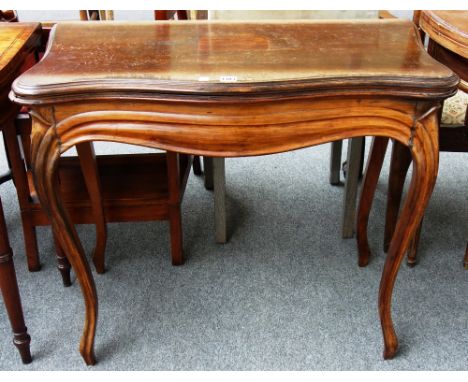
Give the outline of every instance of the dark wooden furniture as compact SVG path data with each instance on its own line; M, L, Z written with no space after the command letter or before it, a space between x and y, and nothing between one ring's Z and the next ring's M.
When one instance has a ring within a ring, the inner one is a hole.
M13 122L19 106L11 102L8 97L12 82L20 73L21 68L30 53L39 45L41 33L40 25L36 23L0 23L0 128L5 137L15 135L15 130ZM14 334L14 343L20 353L23 363L30 363L32 360L30 352L30 338L25 325L21 303L13 261L12 251L9 243L6 224L3 213L3 209L0 200L0 286L6 308ZM4 177L0 184L9 178Z
M9 317L14 336L13 341L19 352L23 363L27 364L32 362L30 350L30 337L27 331L25 324L14 265L13 260L13 254L9 242L7 230L2 205L0 199L0 287L8 316Z
M12 127L8 129L4 135L4 140L9 172L0 179L5 180L14 178L21 213L22 225L29 271L40 271L38 247L34 222L30 218L30 208L38 204L32 179L30 157L30 145L31 123L27 107L23 107L17 114ZM82 145L78 145L77 149L85 176L88 181L90 196L93 206L93 214L96 226L96 244L93 257L98 272L104 269L104 255L107 233L101 198L98 187L99 181L93 148L91 143ZM23 61L22 65L17 75L28 69L36 63L44 53L50 32L54 23L44 23L41 30L42 34L36 47ZM60 272L65 286L71 285L70 272L70 264L55 239L56 245L57 266ZM15 11L3 12L10 17L4 17L1 21L12 22L19 22Z
M57 179L74 222L78 224L94 224L96 228L96 243L92 257L97 273L105 273L105 253L107 238L107 222L116 222L169 220L171 229L171 255L173 265L179 265L183 263L182 233L180 219L180 206L192 162L192 156L175 157L168 154L166 163L164 154L146 154L129 156L122 169L117 168L122 164L119 155L96 157L92 143L86 142L77 146L78 156L62 159ZM48 216L37 198L31 169L30 144L31 122L29 115L23 112L15 119L17 137L12 133L5 137L7 151L13 171L21 213L22 223L29 271L40 271L40 263L36 231L36 227L50 224ZM57 266L65 286L71 285L71 266L56 239ZM112 17L111 11L80 11L80 15L83 20L98 20ZM48 23L43 30L42 45L44 49L53 23Z
M188 15L186 10L155 10L154 13L154 19L157 20L168 20L173 19L186 20L188 19Z
M442 100L453 94L458 83L458 76L426 54L417 37L417 31L411 22L395 20L364 21L259 22L233 23L196 21L188 23L66 23L55 26L48 55L36 66L15 81L10 96L14 101L33 108L32 160L38 196L50 215L54 232L74 268L84 296L86 316L80 351L86 363L95 364L94 345L98 300L94 281L80 241L55 180L61 154L75 145L96 140L122 142L163 149L172 152L217 157L235 157L278 153L346 138L376 136L376 142L387 142L390 137L410 146L415 168L409 194L391 243L382 276L379 297L379 310L384 341L384 358L391 358L397 353L398 343L391 316L391 297L399 266L410 241L422 217L436 179L438 162L437 131L438 127L437 110ZM92 59L85 59L85 51L94 51ZM131 72L127 63L132 59Z
M416 20L422 33L428 35L428 51L430 55L453 70L461 79L459 86L460 91L468 92L468 11L417 11ZM385 230L384 249L387 250L395 229L406 175L412 160L410 153L406 147L396 141L393 146L390 171ZM465 106L465 118L458 122L445 117L445 111L440 110L439 114L442 118L439 131L439 150L449 152L468 152L468 119ZM415 266L417 259L417 252L421 228L420 226L410 247L407 260L408 265ZM464 258L464 267L468 270L468 246ZM454 100L448 98L445 107L449 107Z

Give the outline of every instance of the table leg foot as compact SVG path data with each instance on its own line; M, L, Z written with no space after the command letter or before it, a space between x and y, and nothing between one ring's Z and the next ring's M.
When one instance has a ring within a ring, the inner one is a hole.
M32 266L28 266L28 268L29 272L39 272L42 268L41 264L39 264Z
M92 348L90 349L83 349L83 351L80 347L80 353L82 357L86 364L86 365L90 366L95 365L97 361Z
M32 362L32 359L30 349L30 344L31 338L27 332L27 328L26 331L19 333L14 333L14 338L13 342L20 354L21 359L24 364L28 364Z
M367 234L368 222L374 196L378 180L384 159L389 139L381 137L374 137L371 148L361 192L357 215L356 234L358 249L358 264L360 267L364 267L368 265L371 252L369 246Z
M100 261L95 260L93 256L93 260L92 260L95 267L97 273L100 274L104 274L106 271L105 264L104 264Z
M395 334L394 342L390 344L386 344L384 348L383 357L385 360L389 360L394 358L398 350L398 341Z

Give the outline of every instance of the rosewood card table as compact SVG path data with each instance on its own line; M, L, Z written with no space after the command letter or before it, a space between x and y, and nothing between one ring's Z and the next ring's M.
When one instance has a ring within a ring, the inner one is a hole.
M18 105L11 102L8 98L12 82L19 74L21 68L29 54L37 47L40 42L41 29L38 23L0 23L0 129L4 135L11 134L15 135L14 118L19 109ZM8 316L10 320L14 336L13 342L18 349L23 363L28 363L32 361L30 350L30 338L25 325L21 303L13 261L13 256L9 241L6 223L4 218L2 205L0 199L0 287ZM12 175L8 174L0 178L0 184L10 179Z
M32 153L35 180L39 197L49 212L54 230L75 271L84 296L86 315L80 350L86 364L95 364L94 343L98 307L97 290L82 246L53 180L61 153L82 142L97 141L122 142L177 152L214 157L238 157L278 153L343 139L365 136L396 139L410 148L414 161L413 180L385 262L379 293L379 310L384 341L384 358L392 358L397 351L398 343L391 316L392 291L399 267L410 239L421 219L435 182L438 165L437 111L442 100L454 93L459 79L453 72L431 58L424 50L412 22L393 20L370 21L251 22L67 23L57 25L52 32L47 53L42 61L15 81L10 97L20 104L31 106L33 116Z

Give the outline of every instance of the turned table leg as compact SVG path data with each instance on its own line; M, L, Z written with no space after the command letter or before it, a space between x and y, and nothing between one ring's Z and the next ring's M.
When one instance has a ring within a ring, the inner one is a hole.
M54 242L56 251L57 268L60 272L63 284L66 288L72 285L71 278L71 267L69 262L55 234L53 233Z
M20 354L23 363L27 364L32 362L30 350L30 337L27 331L24 320L21 302L13 260L12 251L10 247L4 217L2 205L0 199L0 288L3 296L4 302L14 335L13 343L17 348Z

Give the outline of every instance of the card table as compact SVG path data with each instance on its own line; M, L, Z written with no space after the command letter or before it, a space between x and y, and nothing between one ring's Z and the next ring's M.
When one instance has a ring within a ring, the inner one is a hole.
M8 98L12 82L20 73L21 68L28 56L40 44L40 25L36 23L0 23L0 128L3 134L15 134L15 129L13 121L19 109L18 105L11 102ZM23 363L28 363L32 361L30 350L30 338L25 325L21 303L13 261L13 255L10 245L2 205L0 200L0 287L6 309L14 335L13 343L18 349ZM0 184L10 179L10 175L1 178Z
M174 152L216 157L236 157L273 154L353 137L374 136L377 143L394 139L409 147L414 161L413 179L384 266L378 299L384 343L384 358L393 358L397 351L398 343L391 316L392 292L401 261L429 200L436 178L438 163L437 113L442 100L454 94L459 80L456 74L430 57L424 50L415 27L410 21L391 20L222 22L138 22L61 23L52 30L48 50L42 61L15 81L10 98L33 109L32 153L35 182L40 199L50 214L54 232L65 251L81 285L85 303L85 322L79 350L87 364L95 364L94 342L98 307L97 291L81 243L54 182L59 156L71 147L84 142L107 141L135 144Z

